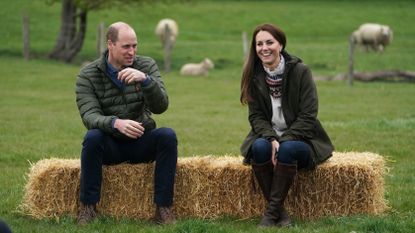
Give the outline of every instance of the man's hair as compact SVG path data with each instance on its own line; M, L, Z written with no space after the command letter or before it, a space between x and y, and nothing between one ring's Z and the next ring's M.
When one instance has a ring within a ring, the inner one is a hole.
M114 43L118 40L118 35L119 29L117 27L111 26L108 29L106 36L108 42L108 40L109 40Z

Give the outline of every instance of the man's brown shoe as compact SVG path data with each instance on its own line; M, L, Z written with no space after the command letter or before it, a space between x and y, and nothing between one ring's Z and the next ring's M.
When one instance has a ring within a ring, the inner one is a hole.
M156 210L154 219L157 224L172 224L176 223L176 220L171 207L156 207Z
M81 207L79 213L78 212L77 222L79 225L83 225L87 224L93 220L97 215L96 206L94 205L87 205L81 204Z

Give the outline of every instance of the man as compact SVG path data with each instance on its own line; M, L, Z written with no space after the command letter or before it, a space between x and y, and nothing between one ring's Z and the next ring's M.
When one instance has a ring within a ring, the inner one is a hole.
M77 77L76 88L76 101L83 122L88 130L84 138L81 156L81 175L80 196L81 206L77 220L78 224L85 224L96 218L96 204L99 202L102 176L102 165L112 165L124 162L135 163L145 163L155 161L154 184L154 201L156 205L155 218L156 223L164 224L175 223L175 218L172 211L174 180L176 171L177 157L177 139L174 131L169 128L156 128L155 122L151 117L151 113L158 114L163 113L168 108L168 97L157 66L154 60L148 57L136 55L137 39L134 29L126 23L118 22L109 26L107 34L107 49L101 58L85 66Z

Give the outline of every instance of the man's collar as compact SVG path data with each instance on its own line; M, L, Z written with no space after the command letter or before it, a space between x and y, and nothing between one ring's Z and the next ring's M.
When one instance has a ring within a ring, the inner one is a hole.
M109 63L108 59L106 59L107 68L107 72L112 75L113 74L117 74L118 72L118 70Z

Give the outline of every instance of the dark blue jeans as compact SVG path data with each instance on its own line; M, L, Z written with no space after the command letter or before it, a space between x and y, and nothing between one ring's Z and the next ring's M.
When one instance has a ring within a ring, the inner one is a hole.
M12 232L8 225L2 220L0 218L0 233L10 233Z
M285 141L280 144L279 150L277 153L277 161L282 163L289 164L293 164L297 163L298 169L308 167L310 161L311 147L307 143L300 141ZM251 147L251 152L253 161L257 164L262 164L271 160L272 146L271 142L263 138L257 138Z
M147 132L138 139L133 140L118 139L97 129L88 130L84 138L81 156L81 174L80 197L81 202L85 204L94 204L99 203L102 178L102 165L115 165L123 162L134 163L147 163L155 161L154 184L154 202L159 206L171 206L173 202L174 182L177 160L177 138L175 132L169 128L159 128Z

